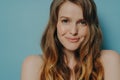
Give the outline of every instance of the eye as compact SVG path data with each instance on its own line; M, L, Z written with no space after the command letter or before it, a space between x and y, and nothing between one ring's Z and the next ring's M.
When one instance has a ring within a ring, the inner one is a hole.
M78 24L85 26L87 25L87 21L83 19L81 20L80 21L79 19Z
M65 23L69 23L69 20L68 19L65 19L61 20L61 22L67 24Z

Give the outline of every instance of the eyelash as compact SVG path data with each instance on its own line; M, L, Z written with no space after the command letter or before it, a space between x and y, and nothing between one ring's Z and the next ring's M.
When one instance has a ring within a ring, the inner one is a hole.
M86 20L82 19L83 20L80 20L76 23L82 25L87 25L87 24ZM70 22L68 19L65 19L61 20L61 22L66 24Z
M64 23L68 23L69 21L70 20L64 19L60 22Z
M77 22L81 24L83 25L87 25L87 24L86 20L81 20Z

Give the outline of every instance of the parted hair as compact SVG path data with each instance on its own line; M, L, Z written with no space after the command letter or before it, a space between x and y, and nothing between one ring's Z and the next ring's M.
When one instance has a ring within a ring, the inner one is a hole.
M77 63L74 68L75 78L75 80L104 80L104 71L101 61L100 63L100 59L101 53L100 55L102 39L102 35L98 19L96 7L94 0L53 0L50 7L50 11L49 20L45 30L43 34L41 42L41 46L43 53L43 58L44 62L40 77L40 80L70 80L71 72L71 70L66 63L64 57L65 57L65 53L63 51L63 47L59 40L58 41L57 33L57 29L56 24L57 26L58 16L59 10L62 4L68 1L69 1L81 7L83 11L83 16L86 21L87 21L89 28L89 32L88 37L75 52L75 58L77 62Z

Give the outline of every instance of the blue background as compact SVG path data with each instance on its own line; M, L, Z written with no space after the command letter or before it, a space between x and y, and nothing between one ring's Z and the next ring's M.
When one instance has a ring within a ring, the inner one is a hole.
M0 80L20 80L21 72L21 68L23 60L29 55L36 55L41 53L40 44L40 40L43 32L47 23L49 15L49 7L52 0L0 0ZM103 42L103 48L106 49L111 49L117 51L119 54L120 52L120 41L119 43L120 37L120 9L119 11L120 5L119 6L120 0L95 0L97 6L99 19L100 20L101 28L102 28L104 41Z

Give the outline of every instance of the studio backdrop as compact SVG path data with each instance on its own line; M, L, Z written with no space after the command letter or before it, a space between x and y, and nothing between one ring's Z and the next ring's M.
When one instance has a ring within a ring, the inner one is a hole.
M40 48L40 40L43 32L47 23L49 15L49 8L52 0L0 0L0 80L20 80L21 73L21 69L22 63L25 58L30 55L37 55L42 53L41 49ZM117 51L119 54L120 52L120 8L120 0L95 0L97 7L98 11L98 15L101 27L103 34L103 49L109 49Z

